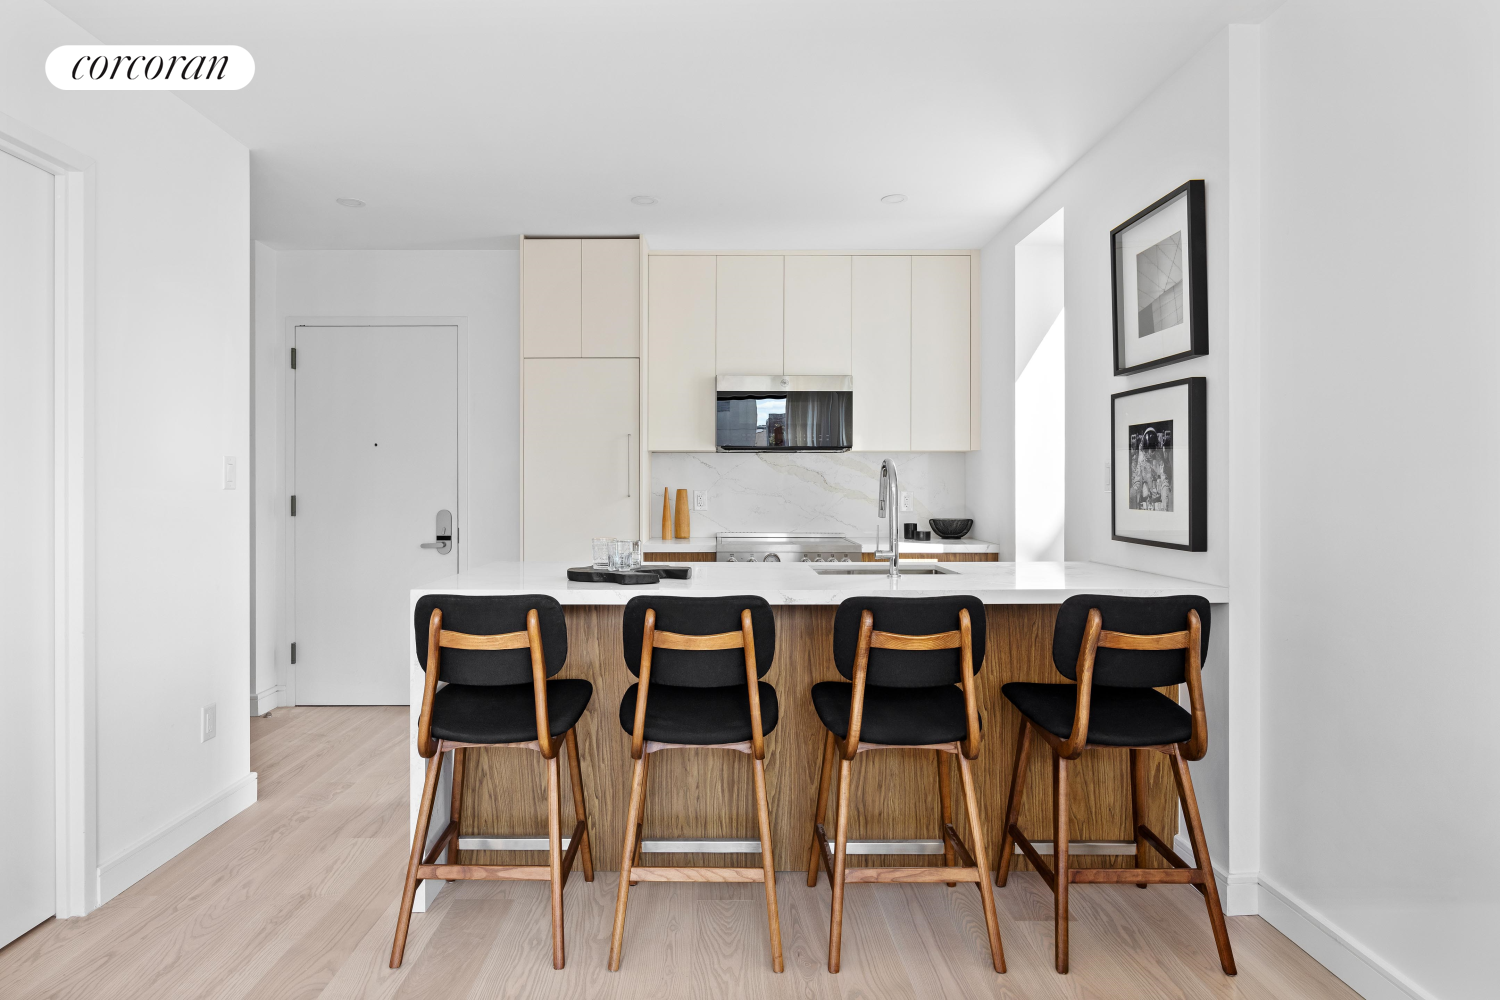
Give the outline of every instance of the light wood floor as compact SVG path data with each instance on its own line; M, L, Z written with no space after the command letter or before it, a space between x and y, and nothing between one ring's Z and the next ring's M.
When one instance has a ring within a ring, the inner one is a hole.
M1020 873L996 894L1010 973L990 972L979 899L971 885L856 885L848 889L842 973L831 977L825 969L829 893L826 877L815 890L791 872L778 881L787 971L771 974L759 885L643 884L632 890L622 972L605 971L615 887L613 872L587 885L577 869L566 890L568 966L560 973L551 969L546 883L456 883L443 892L431 913L415 915L403 970L386 969L407 846L406 708L297 708L252 723L252 767L259 772L260 802L86 918L47 922L0 952L0 998L192 1000L382 998L620 998L780 997L881 999L913 997L1080 998L1329 998L1356 1000L1358 996L1257 916L1228 918L1241 975L1229 980L1219 970L1200 896L1188 886L1083 886L1072 893L1072 973L1062 977L1053 972L1050 896L1036 874Z

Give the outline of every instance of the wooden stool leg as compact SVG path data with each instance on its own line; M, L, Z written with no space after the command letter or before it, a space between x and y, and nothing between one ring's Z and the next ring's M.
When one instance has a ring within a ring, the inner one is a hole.
M448 863L455 865L462 864L459 856L458 839L460 832L462 812L463 789L466 754L466 748L455 748L452 752L452 789L450 809L450 816L454 831L451 844L448 851ZM450 883L456 880L448 879Z
M938 782L940 805L940 839L943 845L945 866L953 868L955 861L955 854L946 832L948 827L953 821L953 813L950 763L946 751L935 751L938 774ZM947 882L947 887L956 887L956 882Z
M973 854L978 870L978 879L976 887L980 893L992 955L992 963L996 973L1004 973L1006 969L993 892L989 878L986 840L981 823L976 793L969 760L960 753L957 755L968 823L972 838Z
M1129 750L1132 815L1132 834L1136 843L1136 867L1145 867L1146 852L1148 843L1140 831L1146 823L1146 751L1133 748ZM1143 881L1136 883L1137 888L1144 889L1149 888L1149 883Z
M995 879L996 885L1002 887L1006 885L1014 851L1015 844L1011 829L1018 821L1026 779L1029 769L1029 751L1031 735L1030 722L1023 717L1020 721L1020 726L1013 763L1013 771L1004 819Z
M828 968L830 973L838 973L840 968L841 931L844 899L850 792L851 761L841 759L839 763L839 786L837 810L832 897Z
M582 775L577 745L576 726L567 732L566 737L575 819L575 825L582 825L579 854L584 872L586 882L593 882L594 873Z
M768 802L763 761L752 758L758 822L760 835L767 912L773 971L780 974L784 968L775 880L775 873Z
M442 760L442 753L435 753L429 759L409 863L389 966L393 969L401 967L417 882L417 869L421 862L426 843Z
M1054 832L1055 924L1055 960L1057 972L1064 974L1068 973L1068 892L1069 888L1068 821L1068 761L1053 751L1054 798Z
M547 791L549 854L553 955L554 969L561 970L565 963L563 898L564 879L561 862L562 858L560 812L560 771L558 759L555 755L547 761Z
M634 764L631 789L619 875L619 885L608 966L611 971L618 971L620 967L625 918L630 882L630 874L643 798L646 754Z
M826 816L829 793L834 764L835 738L830 730L826 736L816 809L812 821L811 841L808 858L807 886L812 887L816 886L821 862L817 828L818 824L826 822Z
M1237 971L1204 834L1199 810L1188 767L1178 748L1174 748L1171 754L1174 776L1188 826L1196 864L1203 877L1203 889L1212 930L1223 971L1227 975L1236 975Z
M643 753L641 760L642 780L642 800L637 822L634 830L635 844L635 851L633 861L633 867L642 865L643 845L643 830L645 803L649 788L649 753ZM637 881L631 880L631 886L638 885Z

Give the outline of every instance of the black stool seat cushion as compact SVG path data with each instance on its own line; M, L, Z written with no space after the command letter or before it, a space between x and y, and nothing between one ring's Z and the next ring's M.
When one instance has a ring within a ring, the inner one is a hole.
M1106 686L1095 683L1092 690L1087 741L1092 744L1121 747L1166 745L1185 742L1191 737L1191 717L1189 712L1158 691L1148 688ZM1071 733L1075 714L1077 685L1013 682L1002 686L1002 693L1024 716L1058 738L1067 739Z
M907 746L954 742L965 739L968 735L965 705L962 689L951 684L929 687L884 687L866 683L860 734L860 742ZM845 682L822 682L812 686L811 696L815 710L824 726L837 737L844 738L848 731L853 685Z
M430 728L434 737L457 742L480 743L512 743L536 740L537 732L533 684L528 683L498 686L477 686L450 684L434 694ZM561 736L576 725L591 699L592 683L582 679L547 680L547 693L550 736Z
M660 684L650 683L643 737L654 742L706 745L743 742L752 739L752 725L747 690L744 685L716 687L688 687ZM779 706L776 691L770 684L758 682L763 735L769 735L778 724ZM633 684L627 689L620 703L619 718L624 731L633 735L639 684Z

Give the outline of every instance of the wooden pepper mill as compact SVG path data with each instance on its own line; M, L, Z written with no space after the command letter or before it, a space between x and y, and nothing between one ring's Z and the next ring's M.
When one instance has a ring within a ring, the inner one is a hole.
M664 488L661 530L661 538L664 540L669 540L673 538L673 532L670 499L670 488Z
M675 529L676 537L680 539L690 538L690 506L687 489L677 489L676 494Z

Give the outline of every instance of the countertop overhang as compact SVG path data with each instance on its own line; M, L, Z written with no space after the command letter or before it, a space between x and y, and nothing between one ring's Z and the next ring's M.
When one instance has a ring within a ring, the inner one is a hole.
M1228 603L1227 587L1090 562L1007 563L1003 562L945 563L946 574L904 576L894 581L882 574L863 576L819 575L810 565L793 563L692 563L692 579L637 586L568 582L565 563L497 561L412 589L413 600L427 593L498 595L541 593L553 597L564 605L623 605L636 596L654 594L697 596L759 595L773 605L835 605L848 598L875 594L898 596L972 595L986 604L1058 604L1078 594L1145 597L1190 594L1201 596L1212 603Z

